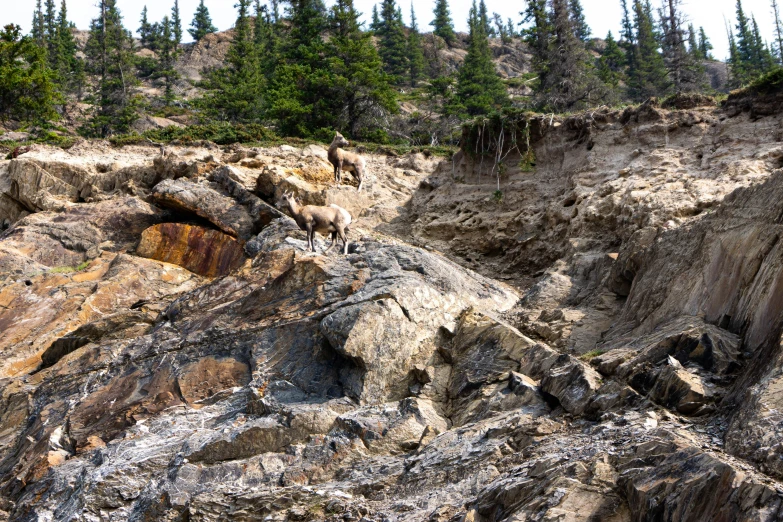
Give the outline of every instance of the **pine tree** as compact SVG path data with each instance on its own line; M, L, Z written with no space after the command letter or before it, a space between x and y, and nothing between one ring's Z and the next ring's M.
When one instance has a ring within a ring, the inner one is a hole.
M511 38L512 38L517 35L517 34L513 20L509 17L507 20L507 27L506 31L510 39Z
M576 35L581 41L585 42L589 41L591 34L591 30L586 21L582 6L581 5L580 0L570 0L570 13Z
M486 33L474 0L470 13L469 24L469 47L463 63L459 70L455 99L455 103L450 110L455 113L463 113L472 116L487 114L493 110L507 105L509 101L506 88L495 69Z
M320 126L346 131L354 138L365 137L382 140L383 136L373 131L384 115L397 110L396 95L390 84L390 79L382 70L382 62L369 34L362 31L358 21L358 14L353 5L353 0L337 0L336 4L331 8L328 21L331 37L328 42L326 55L330 57L329 73L330 77L328 89L330 93L326 98L332 107L321 114L327 119Z
M171 104L175 99L174 88L174 83L179 76L174 67L174 63L178 53L178 48L172 22L167 15L164 17L160 25L161 29L156 46L158 50L158 65L157 76L164 79L164 101L167 106Z
M259 63L256 45L254 41L250 15L251 0L238 0L238 15L234 28L234 37L228 50L224 66L209 73L203 85L207 90L206 94L194 102L206 116L223 121L238 122L259 122L263 116L263 96L264 82Z
M170 22L173 39L177 47L181 44L183 35L182 24L178 2L178 0L174 0L174 4L172 8L172 14Z
M203 0L201 0L199 5L194 13L194 17L191 23L191 28L187 31L195 41L199 41L206 35L217 31L217 27L214 26L208 9L205 5Z
M514 35L513 24L509 18L510 23L512 24L506 25L503 21L500 14L496 13L493 13L493 20L495 27L495 34L501 38L502 43L506 44L510 43L513 36Z
M737 87L742 85L742 72L743 66L738 46L732 30L727 24L727 32L729 44L729 57L728 61L730 77L728 84L732 87Z
M642 101L650 97L663 95L669 90L668 73L663 58L658 50L658 43L653 27L653 22L645 5L639 0L635 0L633 5L635 30L634 41L629 62L628 81L629 93L634 100Z
M398 84L406 77L409 70L409 61L407 40L404 31L404 27L398 16L398 11L395 0L383 0L381 7L381 24L376 33L379 39L379 51L384 65L384 69Z
M698 43L699 53L702 59L707 60L712 60L713 58L710 51L714 49L703 27L700 27L699 34L699 39Z
M131 125L137 118L135 88L137 81L132 73L133 69L132 41L131 34L123 27L121 14L116 5L116 0L99 0L100 14L90 23L90 32L85 49L88 72L97 76L96 92L88 99L94 108L92 120L81 129L87 134L106 137L118 132L127 132Z
M409 61L410 83L412 87L416 86L424 71L425 63L420 34L412 1L411 4L411 24L408 39L408 53Z
M54 72L61 90L65 92L76 93L80 99L85 77L83 60L76 57L77 45L71 29L71 25L68 20L66 0L62 0L56 23L56 44Z
M550 18L554 37L547 48L547 68L539 73L540 79L537 97L542 108L559 112L582 108L602 102L609 92L598 78L593 66L593 60L582 41L577 37L568 0L552 0Z
M434 20L429 24L433 26L433 34L434 34L442 38L448 45L452 44L455 38L454 28L448 4L448 0L436 0L436 4L434 10Z
M373 32L377 32L381 25L381 23L377 4L374 4L372 11L372 18L370 26L370 30Z
M615 39L610 30L605 40L606 44L602 54L598 61L598 74L600 79L605 83L613 87L617 87L621 79L623 79L623 70L626 64L625 54Z
M0 30L0 123L12 119L41 124L59 118L54 106L58 101L58 96L48 68L45 49L36 43L35 38L22 35L21 26L10 24Z
M141 14L140 25L137 31L139 35L142 48L149 48L154 39L154 33L153 28L148 19L148 12L146 4L142 10Z

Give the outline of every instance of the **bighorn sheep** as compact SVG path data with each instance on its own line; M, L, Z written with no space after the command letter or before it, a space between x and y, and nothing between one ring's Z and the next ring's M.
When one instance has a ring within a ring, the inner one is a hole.
M344 150L340 148L350 146L350 143L337 131L328 151L328 158L330 162L334 167L335 179L336 183L340 184L342 175L342 171L352 172L358 181L358 186L357 191L361 191L365 166L365 161L361 156Z
M289 192L283 194L279 204L287 206L292 217L296 222L300 229L307 232L308 246L311 251L315 253L314 238L315 232L331 236L331 244L324 253L329 253L337 243L338 234L343 242L343 253L348 254L348 244L346 234L352 219L348 211L336 205L322 206L307 205L302 207L298 204L293 194Z

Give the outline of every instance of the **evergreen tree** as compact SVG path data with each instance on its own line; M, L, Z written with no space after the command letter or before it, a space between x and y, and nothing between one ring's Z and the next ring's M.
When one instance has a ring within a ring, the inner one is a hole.
M45 0L45 12L43 13L44 33L44 39L46 43L48 57L50 66L54 67L56 49L57 21L57 14L55 0Z
M164 94L164 101L167 106L171 104L175 99L174 88L174 83L179 76L174 67L174 64L178 54L178 47L174 30L174 25L167 15L165 16L160 25L161 30L156 43L158 58L157 76L163 78L165 87Z
M605 83L613 87L617 87L621 79L623 79L623 70L626 64L625 54L615 39L610 30L605 40L606 44L602 55L598 61L598 74L600 79Z
M523 38L532 50L533 58L533 68L540 73L545 72L548 64L548 51L550 39L553 31L547 9L547 0L527 0L527 4L524 11L520 13L523 17L522 24L530 24L521 33Z
M550 17L553 37L547 49L547 68L539 73L540 79L537 97L542 108L559 112L582 108L599 103L604 100L608 93L607 89L597 76L593 64L593 60L585 47L584 42L577 37L571 9L568 0L552 0Z
M276 67L269 90L269 115L278 121L279 128L284 136L311 136L314 131L327 126L335 115L327 113L331 110L330 89L331 72L325 58L326 48L322 35L327 27L321 4L316 0L293 0L288 8L289 30L283 42L281 52L281 63Z
M627 4L627 0L621 0L621 4L623 13L621 41L626 49L631 49L634 42L634 28L631 16Z
M187 31L195 41L201 40L205 35L216 32L218 29L214 26L208 9L205 5L203 0L201 0L199 5L196 10L191 24L191 28Z
M381 60L369 34L362 31L358 21L359 14L353 6L353 0L338 0L331 9L328 21L331 37L327 45L327 55L330 62L328 70L330 76L327 88L330 94L325 97L331 105L331 109L322 114L326 117L321 126L347 131L351 137L371 136L370 131L382 120L384 115L397 110L396 95L390 84L390 78L383 73ZM381 136L375 134L376 139Z
M495 70L489 45L482 21L474 0L469 19L469 45L467 54L463 63L459 70L456 90L455 103L451 110L456 113L463 113L472 116L487 114L493 110L507 105L509 101L506 88Z
M409 62L410 82L412 87L416 86L424 71L425 63L420 34L412 1L411 3L411 25L408 40L408 52Z
M178 0L174 0L174 4L172 8L172 14L170 22L173 39L177 47L181 44L182 40L183 33L182 28L182 24L178 2Z
M135 88L137 81L132 73L133 68L132 39L130 32L123 27L121 14L116 5L116 0L99 0L100 14L90 23L90 32L85 49L88 72L97 76L96 92L88 99L94 108L92 120L81 129L88 134L106 137L118 132L127 132L130 126L137 118Z
M515 26L513 20L509 17L507 20L507 27L506 31L510 39L517 35L515 28Z
M750 26L750 22L746 16L742 5L741 0L737 0L736 8L737 22L736 28L737 32L736 37L737 54L736 59L732 73L735 79L741 84L745 84L756 75L754 64L754 53L753 34Z
M503 21L500 14L496 13L493 13L493 20L495 27L495 34L501 38L502 43L506 44L510 43L512 38L514 34L513 22L509 19L510 24L506 25Z
M146 4L142 10L141 14L140 25L137 31L139 35L142 48L149 48L155 38L154 30L148 19L148 12Z
M41 0L36 0L36 8L34 12L31 31L31 36L39 45L43 46L45 43L45 23L42 8Z
M712 60L713 58L710 51L714 49L703 27L700 27L699 34L699 39L698 43L699 53L700 57L704 60Z
M280 40L274 14L269 12L266 6L261 6L260 0L255 0L255 11L256 15L253 35L260 68L265 78L270 79L279 60L280 48Z
M688 52L692 55L698 59L701 59L696 33L693 24L689 24L688 29Z
M576 35L581 41L586 42L591 38L591 30L586 21L582 6L580 0L570 0L570 13L574 27L575 33Z
M203 85L207 90L206 94L194 103L208 117L224 121L237 122L259 122L263 115L263 97L264 82L261 72L249 13L251 0L238 0L238 15L234 29L234 37L228 50L224 67L209 72Z
M402 81L409 69L408 43L404 31L404 27L398 15L398 11L395 0L383 0L381 7L381 23L376 33L379 39L379 50L384 66L384 70L398 83Z
M380 27L381 23L377 4L373 4L372 17L370 25L370 32L376 32Z
M56 46L54 72L61 89L65 92L76 93L80 99L85 77L83 61L76 56L78 48L67 17L67 11L66 0L62 0L56 23Z
M33 37L23 36L19 25L9 24L0 31L0 121L4 122L10 119L42 123L59 118L54 106L59 99L48 68L45 49L36 43Z
M667 10L663 12L663 26L662 44L664 61L668 70L672 85L676 92L691 91L696 90L700 85L704 73L697 61L698 59L693 53L689 53L685 43L686 39L682 26L681 16L679 10L679 0L667 0ZM695 51L697 46L692 26L690 30L691 40L691 50Z
M480 0L478 14L479 12L479 23L481 23L484 34L488 36L493 36L493 31L489 20L488 11L484 0Z
M774 22L775 23L773 53L777 59L778 64L783 64L783 26L778 5L777 0L772 0L772 7Z
M774 59L768 47L760 34L760 30L756 21L755 16L751 16L751 22L753 39L752 46L753 64L756 77L770 70L774 65Z
M443 38L447 45L451 45L455 38L454 28L448 4L448 0L436 0L436 4L434 10L434 20L429 24L433 26L433 34Z
M653 96L660 96L665 94L669 88L668 73L663 58L658 50L658 43L653 27L653 22L645 5L639 0L635 0L633 5L635 30L634 41L629 62L628 81L629 93L634 100L642 101Z

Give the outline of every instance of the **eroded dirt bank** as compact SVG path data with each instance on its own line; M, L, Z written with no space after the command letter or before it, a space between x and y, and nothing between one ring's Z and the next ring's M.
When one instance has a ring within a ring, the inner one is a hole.
M783 517L780 415L781 328L783 324L780 235L783 212L783 154L779 115L711 107L670 110L648 105L621 112L601 111L565 120L541 119L531 139L536 165L520 170L518 158L508 157L498 188L495 174L465 153L445 162L420 155L368 157L367 192L335 186L322 148L222 149L212 146L118 149L87 141L66 152L42 147L0 165L0 441L0 480L3 516L11 520L393 520L474 521L527 520L777 520ZM356 217L348 256L305 253L304 233L270 204L284 191L293 191L306 203L343 205Z

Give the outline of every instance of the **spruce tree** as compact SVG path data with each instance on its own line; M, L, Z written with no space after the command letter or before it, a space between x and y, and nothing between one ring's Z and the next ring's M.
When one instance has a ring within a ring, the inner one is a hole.
M87 134L106 137L119 132L127 132L132 124L137 118L135 88L138 83L133 74L133 57L132 53L133 43L130 32L125 29L122 23L122 17L115 0L99 0L99 15L90 23L90 32L85 49L88 71L97 77L96 90L88 100L94 107L92 119L81 129Z
M713 58L710 51L714 49L703 27L700 27L699 34L699 39L698 43L699 53L702 59L707 60L712 60Z
M507 90L497 73L493 64L491 51L481 18L474 0L470 13L469 24L469 47L463 63L459 70L455 99L451 111L474 116L487 114L493 110L506 106L509 102Z
M547 68L539 72L540 79L537 97L540 105L543 109L558 112L582 108L602 102L609 92L597 76L593 66L593 60L585 47L584 42L577 37L568 0L551 0L552 9L550 17L554 37L547 48Z
M616 88L623 77L623 71L626 64L625 54L615 39L610 30L605 40L606 44L602 54L598 61L598 74L600 79L606 84Z
M752 47L752 51L754 70L757 76L769 71L774 65L774 59L767 45L761 36L760 31L755 16L751 16L751 21L753 40Z
M34 11L31 32L32 38L41 46L45 45L45 35L46 31L45 28L44 13L43 15L41 0L36 0L36 8Z
M59 118L54 106L59 100L47 63L46 51L35 40L32 36L23 36L19 25L9 24L0 30L0 123L11 119L40 124Z
M377 4L374 4L372 11L372 18L370 26L370 30L373 32L377 32L381 25L381 23Z
M486 8L485 0L480 0L478 8L479 18L479 22L482 26L485 35L489 37L494 35L490 24L487 7Z
M549 42L552 34L552 28L549 15L547 11L547 0L527 0L527 4L525 10L519 14L523 16L522 24L530 24L522 32L522 36L526 43L530 46L533 56L533 67L537 72L545 71L547 66Z
M783 64L783 22L781 19L779 8L777 0L772 0L772 5L773 17L775 26L774 31L774 37L773 54L776 56L778 64Z
M54 72L60 87L64 92L75 93L80 99L85 79L84 62L77 55L77 45L71 29L71 24L68 20L66 0L62 0L59 13L57 18L55 62Z
M729 44L729 57L727 62L729 67L729 71L730 75L728 84L732 87L737 87L742 85L742 72L743 66L738 46L732 30L727 23L727 33Z
M442 38L448 45L452 44L455 38L454 28L448 4L448 0L436 0L434 11L434 20L429 24L433 26L433 34L434 34Z
M570 13L574 27L575 34L581 41L585 42L589 41L591 34L591 30L586 21L582 6L580 0L570 0Z
M173 24L167 15L165 15L160 25L161 30L157 38L156 47L158 50L158 64L156 75L164 80L164 100L166 106L171 105L175 98L174 89L174 83L179 76L174 66L179 51Z
M662 56L657 49L659 45L653 27L653 21L645 5L639 0L635 0L633 5L635 30L634 41L629 62L628 81L629 93L634 100L643 101L650 97L665 95L669 88L668 73Z
M696 33L693 24L689 24L688 29L688 51L690 54L698 59L701 59Z
M217 27L214 26L208 9L205 5L203 0L201 0L200 3L195 12L191 27L188 31L191 36L195 41L199 41L206 35L217 31Z
M329 73L330 77L328 89L330 93L326 98L331 106L329 110L322 113L325 119L319 126L345 131L353 138L367 137L378 140L384 138L376 131L384 115L397 110L396 95L390 84L390 78L382 71L382 63L378 52L372 42L371 35L361 30L358 20L359 14L353 6L353 0L337 0L336 4L331 8L328 20L328 24L331 37L327 45L326 54L330 60Z
M143 48L149 48L155 37L152 24L151 25L148 19L148 12L146 4L142 10L141 14L140 25L137 31L140 38L140 43Z
M234 28L234 36L227 52L224 66L209 73L203 83L207 91L202 98L195 101L195 105L202 109L203 114L211 118L231 122L260 122L263 116L263 99L264 81L259 64L257 50L253 36L250 14L251 0L238 0L238 15Z
M398 83L402 82L409 70L408 42L404 32L404 27L398 15L398 11L395 0L383 0L381 7L381 23L376 33L379 39L379 50L384 66L384 70Z
M493 20L495 27L495 34L501 38L502 43L506 44L510 43L512 38L514 34L513 26L513 22L507 26L502 20L501 15L497 13L493 13Z
M55 0L45 0L45 10L43 14L44 30L44 39L46 43L47 53L49 63L53 70L55 66L57 41L56 40L57 32L57 12L55 2Z
M662 45L664 61L668 70L670 79L675 92L693 91L700 87L703 76L703 71L698 63L698 57L688 51L685 44L686 40L679 8L679 0L667 0L666 9L662 14L663 26ZM694 33L691 26L690 33L692 40L691 49L695 51L697 47Z
M334 116L328 113L332 105L329 99L331 74L328 61L324 59L325 55L325 43L322 36L326 29L326 21L322 9L322 4L316 0L292 0L287 11L289 29L281 47L281 60L273 75L268 93L269 99L269 115L276 120L282 134L288 136L311 136L314 131L327 126Z
M737 0L736 9L737 20L736 29L736 40L737 52L736 63L732 72L734 77L740 84L744 84L751 80L757 73L754 62L754 41L749 19L745 15L741 0Z
M181 44L183 35L182 24L178 2L178 0L174 0L174 4L172 8L172 15L170 21L171 29L173 40L178 47Z
M412 1L411 4L411 25L408 40L408 50L409 64L410 84L412 88L416 86L424 71L425 63L420 34Z
M620 40L624 45L627 50L630 50L634 42L634 28L630 12L627 4L627 0L621 0L621 4L623 12L622 29L621 38Z

